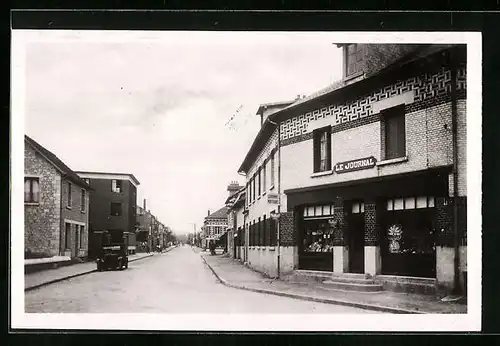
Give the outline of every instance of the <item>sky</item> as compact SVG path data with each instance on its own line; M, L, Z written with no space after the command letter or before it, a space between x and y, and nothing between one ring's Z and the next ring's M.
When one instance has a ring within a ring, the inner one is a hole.
M190 232L201 227L208 210L215 211L224 206L227 195L227 186L233 179L244 185L245 180L237 172L259 129L261 119L256 114L259 104L293 99L298 95L309 95L341 78L341 52L327 35L287 33L247 33L183 32L145 33L125 36L117 32L102 32L86 37L86 33L66 32L64 39L53 39L46 30L26 44L25 69L26 82L25 133L55 154L73 170L132 173L139 181L137 203L141 206L145 197L148 209L176 233Z

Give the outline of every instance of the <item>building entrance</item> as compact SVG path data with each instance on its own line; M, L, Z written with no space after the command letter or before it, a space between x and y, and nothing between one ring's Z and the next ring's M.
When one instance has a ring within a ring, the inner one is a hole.
M348 264L349 272L354 273L364 273L364 235L365 231L364 208L364 202L352 202L350 203L346 203L349 211L347 217L347 223L348 227L346 237L346 241L348 249Z

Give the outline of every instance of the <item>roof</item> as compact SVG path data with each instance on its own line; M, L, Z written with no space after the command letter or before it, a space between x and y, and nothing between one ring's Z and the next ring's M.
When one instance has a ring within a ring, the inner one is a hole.
M85 171L74 171L77 173L81 175L101 175L106 176L104 175L113 176L127 176L131 178L133 182L137 185L140 185L140 183L134 175L130 173L125 173L105 172Z
M293 100L289 101L283 101L275 102L260 104L256 114L261 114L262 111L267 108L271 107L287 105L293 104L296 100Z
M261 127L258 133L237 172L247 172L256 156L265 145L265 141L270 137L278 123L272 121L281 117L286 113L303 105L317 101L321 98L333 95L342 90L362 85L374 77L383 75L416 61L430 56L436 53L453 47L455 45L423 45L422 48L413 51L406 54L399 59L373 74L359 81L348 84L343 80L337 81L326 87L315 92L304 98L299 99L290 105L271 114Z
M90 186L71 169L63 162L53 153L25 134L25 142L29 144L32 148L42 156L50 163L64 176L76 184L89 190L93 190Z
M245 194L245 187L241 187L239 190L229 196L228 197L226 200L226 205L228 204L232 204L236 203L242 199L242 195L243 197Z
M210 219L220 219L227 218L227 216L229 208L226 205L215 212L205 217L205 220Z

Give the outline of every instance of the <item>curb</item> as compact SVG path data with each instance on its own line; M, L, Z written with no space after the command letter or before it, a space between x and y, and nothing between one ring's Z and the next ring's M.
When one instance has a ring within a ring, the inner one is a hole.
M207 265L219 282L226 286L243 290L286 297L302 300L318 302L335 305L340 305L365 309L365 310L369 310L399 314L425 314L426 312L396 308L356 302L324 298L318 298L297 294L283 292L272 290L263 289L247 287L245 286L232 283L222 278L218 274L202 255L200 255L206 265Z
M71 275L41 283L33 286L28 287L23 290L26 292L31 291L39 288L45 286L55 283L59 282L73 278L89 274L95 272L97 272L97 269L91 269L93 270L86 271L76 274ZM145 256L138 258L130 260L129 263L144 259L144 258L148 258L153 256L155 254L150 254L152 255Z

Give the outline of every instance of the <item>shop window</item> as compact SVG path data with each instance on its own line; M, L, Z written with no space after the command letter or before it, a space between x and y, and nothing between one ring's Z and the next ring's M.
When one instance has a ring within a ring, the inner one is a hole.
M362 202L352 203L352 212L353 214L360 213L364 213L364 203Z
M398 199L394 199L394 210L402 210L404 209L403 198L396 198Z
M415 209L415 197L411 197L409 198L405 198L405 202L404 200L405 205L405 209Z
M383 111L383 120L385 135L385 148L384 159L388 160L403 157L406 155L406 147L405 114L404 105L391 108Z
M329 224L327 220L308 220L304 222L303 244L303 250L306 252L333 252L333 230Z
M331 169L331 127L329 126L324 128L320 129L314 131L313 135L313 139L314 153L313 152L314 160L314 172L320 172L327 171Z
M24 191L25 195L24 200L25 203L39 203L40 192L39 185L39 178L31 177L25 177L25 186Z
M388 211L401 210L406 210L426 208L431 208L435 207L435 198L432 196L421 196L417 197L410 197L390 199L387 200L387 204L386 206Z
M316 206L305 206L303 210L303 215L305 218L318 217L326 217L330 216L334 214L334 206L332 205L318 205Z

